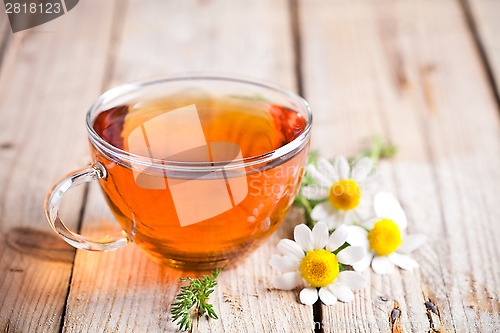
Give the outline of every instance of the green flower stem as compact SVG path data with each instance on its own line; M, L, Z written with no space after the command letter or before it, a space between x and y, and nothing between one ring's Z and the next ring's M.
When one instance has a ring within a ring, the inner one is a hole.
M375 136L372 140L370 147L361 152L356 158L366 157L370 157L375 164L380 159L389 158L394 156L397 152L397 148L391 143L386 141L380 136Z
M315 225L316 221L315 221L311 218L311 214L313 207L313 206L309 200L303 196L299 194L298 194L295 199L294 201L294 205L300 207L304 208L304 217L306 221L306 224L311 228Z

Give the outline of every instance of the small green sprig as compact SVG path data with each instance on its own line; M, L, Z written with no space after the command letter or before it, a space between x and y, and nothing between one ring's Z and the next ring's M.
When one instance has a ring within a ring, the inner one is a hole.
M308 199L301 195L300 190L294 199L293 205L295 206L304 208L304 216L306 220L306 224L312 228L316 222L310 217L311 212L314 207L316 203ZM308 156L307 164L317 165L316 164L319 157L319 151L311 151ZM315 184L314 180L310 177L308 173L306 172L303 177L301 184L301 187Z
M194 278L189 277L180 279L179 283L189 282L189 284L182 286L180 292L177 294L175 303L173 303L171 311L172 315L172 321L178 325L180 331L186 331L191 330L192 326L192 316L206 316L207 318L218 319L218 316L214 310L212 305L207 302L210 295L212 294L217 283L217 279L220 273L226 266L213 271L210 276L204 275L200 278Z
M369 146L360 153L356 158L366 157L364 156L372 158L373 163L377 163L379 159L391 158L397 153L397 149L395 145L384 139L379 135L372 138Z

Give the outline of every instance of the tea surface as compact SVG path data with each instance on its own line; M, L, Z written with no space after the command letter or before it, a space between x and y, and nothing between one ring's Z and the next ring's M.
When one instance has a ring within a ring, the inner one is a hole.
M174 175L153 164L132 162L128 165L116 163L94 149L94 158L106 167L108 174L107 180L101 180L101 185L112 211L130 238L154 258L175 266L185 266L185 262L196 263L201 267L206 263L221 262L239 256L258 243L254 240L263 238L273 232L288 210L299 185L307 148L296 156L270 168L265 166L255 169L233 168L225 172L198 174L185 173ZM163 161L221 163L229 167L235 165L232 161L268 153L290 142L302 132L307 122L297 111L258 100L234 97L212 98L201 96L179 96L120 106L101 112L94 121L93 127L100 136L115 147L158 163Z

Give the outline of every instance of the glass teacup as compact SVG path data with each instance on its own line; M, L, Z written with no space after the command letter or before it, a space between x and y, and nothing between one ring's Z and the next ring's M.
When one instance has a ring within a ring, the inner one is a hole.
M117 249L132 241L156 261L179 268L191 270L206 270L237 262L275 231L288 211L299 188L308 151L312 116L306 101L297 95L282 89L242 79L198 76L163 79L121 86L104 93L92 106L87 114L87 128L93 165L70 173L53 186L47 197L45 205L46 216L53 229L68 243L79 249L104 251ZM94 180L98 181L111 211L123 229L122 235L111 239L93 240L70 231L59 218L59 207L64 194L73 187Z

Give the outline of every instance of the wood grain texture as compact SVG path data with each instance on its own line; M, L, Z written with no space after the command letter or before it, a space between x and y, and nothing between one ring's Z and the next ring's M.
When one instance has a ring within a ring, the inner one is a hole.
M362 139L380 133L392 139L399 147L399 153L395 160L381 163L379 167L386 186L396 192L405 207L410 221L409 232L419 232L428 234L429 242L413 255L422 264L419 270L382 277L366 272L371 287L357 293L354 303L323 308L324 332L421 332L426 331L455 332L496 332L500 327L499 308L500 270L494 263L499 261L498 229L493 217L500 213L498 206L493 203L498 197L500 154L500 131L497 106L489 90L488 81L458 1L440 1L372 1L348 2L303 1L300 6L303 52L304 89L316 116L313 145L327 155L356 153Z
M500 22L499 18L500 8L500 1L496 0L463 0L465 5L470 12L473 22L472 22L477 31L480 45L483 49L489 66L491 70L496 84L497 96L500 95Z
M55 235L45 220L43 213L43 203L45 195L54 181L79 164L79 160L86 152L84 121L85 108L98 91L104 67L101 54L107 54L107 40L111 25L104 18L111 12L112 2L101 5L101 12L92 13L92 5L99 1L88 1L73 12L37 28L11 35L3 58L0 78L0 196L0 332L59 332L75 251ZM81 197L69 201L73 218L67 222L72 226L76 226L81 203ZM85 16L94 15L97 23L88 26Z
M287 1L283 0L269 2L260 0L249 3L240 1L190 1L155 1L151 6L145 6L139 1L131 1L126 5L123 31L116 47L117 56L112 78L111 86L136 80L161 76L201 72L215 73L223 75L242 75L272 82L291 89L295 89L295 76L293 70L293 54Z
M199 71L248 76L278 84L292 90L302 88L315 113L313 146L327 156L356 154L363 140L378 133L389 138L400 148L397 157L379 164L385 187L397 193L408 215L410 233L427 233L429 242L413 254L421 269L383 277L367 272L369 287L357 293L353 303L321 308L323 332L496 332L500 330L500 232L498 228L500 175L500 126L498 105L486 69L490 69L497 83L500 78L498 0L358 0L298 0L296 11L288 9L296 1L225 1L221 0L149 1L147 6L140 0L111 1L83 0L70 13L39 27L12 35L7 20L0 20L0 332L174 332L169 309L179 288L178 277L188 274L154 264L134 245L109 253L76 252L53 233L43 217L42 203L46 192L57 178L88 161L84 116L88 106L104 90L116 85L145 78ZM277 233L241 265L220 275L219 284L211 299L221 320L197 320L195 332L312 332L314 325L313 308L298 303L298 290L287 292L270 289L271 279L277 275L267 263L281 237L291 237L293 225L302 222L299 211L293 209ZM89 188L82 224L82 234L98 237L118 229L96 185ZM86 188L82 187L65 200L64 219L72 228L78 228ZM467 3L488 63L481 57L462 4Z
M8 44L12 35L8 19L4 19L0 20L0 71L3 58L6 52Z
M155 332L174 331L175 327L170 321L168 309L178 291L177 282L181 273L156 264L144 254L135 245L130 245L125 248L110 252L97 252L79 251L76 255L64 323L63 332ZM83 234L92 237L98 238L111 233L117 232L119 228L108 208L97 185L93 184L90 189L86 204L85 217L82 229Z
M120 17L121 30L115 32L112 57L114 65L108 72L107 85L114 85L155 76L162 76L202 70L226 74L243 75L274 82L292 90L295 86L292 46L287 1L248 1L160 1L144 6L142 1L121 2ZM109 253L93 253L78 251L76 258L64 325L64 332L98 331L123 332L143 331L166 332L175 331L175 325L171 323L170 308L179 287L177 280L183 273L160 267L149 259L133 244L124 249ZM279 238L291 235L291 227L299 221L296 214L289 217L280 232L237 268L221 274L216 292L211 299L221 320L200 320L195 323L195 332L255 332L312 331L313 309L296 302L297 293L269 290L272 275L268 262ZM93 190L89 194L82 230L84 234L100 235L113 218L103 218L106 207L101 194ZM240 15L243 7L246 15Z

